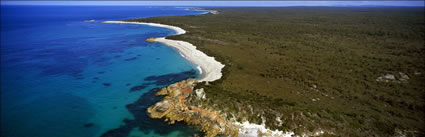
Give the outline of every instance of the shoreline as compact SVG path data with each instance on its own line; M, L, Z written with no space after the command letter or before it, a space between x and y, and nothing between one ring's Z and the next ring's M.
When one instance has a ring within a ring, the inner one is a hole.
M359 20L363 19L361 15L366 15L363 9L345 9L319 8L313 7L308 9L298 8L228 8L210 8L219 10L221 14L157 17L126 20L137 22L149 22L167 24L180 27L187 31L184 35L172 36L166 38L190 42L208 55L225 64L228 69L223 69L223 77L209 85L198 83L196 89L204 89L207 100L186 103L189 105L212 111L217 110L221 116L229 120L241 123L249 121L244 127L251 124L260 125L264 124L269 129L287 132L294 132L296 136L319 134L326 136L392 136L403 135L412 136L422 134L420 125L424 122L420 117L424 115L420 110L421 104L415 103L422 100L418 96L406 95L388 105L388 101L393 99L394 95L386 93L397 93L401 90L416 95L422 95L417 89L421 89L421 67L410 63L422 64L420 60L415 60L420 54L410 55L408 51L416 49L421 46L422 37L417 35L421 20L416 20L421 14L423 9L402 10L396 9L384 9L391 12L382 17L382 10L378 8L372 8L366 12L371 18L365 22L356 22L349 24L349 28L342 26L332 27L336 24L345 24L355 19ZM359 60L371 64L385 66L378 70L374 69L374 65L366 65L354 68L365 70L362 78L355 73L346 73L347 69L359 64ZM319 10L324 19L313 23L321 22L320 26L307 26L298 22L311 23L311 19L318 15L311 10ZM357 51L367 51L373 53L377 57L386 57L394 62L384 62L379 58L365 58L366 53ZM381 82L376 80L389 74L395 80L402 79L406 82ZM330 56L319 52L332 53L338 50L340 54L333 56L336 62L326 62ZM393 56L392 52L382 52L376 45L406 56ZM346 58L344 53L361 53L361 55L350 58ZM405 43L402 49L394 47L391 43ZM381 30L370 30L369 25L380 26ZM306 36L305 34L315 34L323 31L323 35ZM396 40L383 42L379 39L391 38ZM324 65L317 65L317 60L326 61ZM372 100L373 107L367 104L364 100ZM350 37L334 35L353 33ZM175 34L170 30L162 36ZM380 35L383 31L388 31L384 38ZM204 98L201 94L194 90L194 94ZM271 22L267 25L257 25L263 22ZM364 95L352 91L365 91ZM387 115L393 111L398 113L395 115ZM375 92L380 93L372 96L368 94ZM410 21L399 21L401 17ZM399 66L411 64L408 68ZM294 12L300 13L295 15L287 15ZM382 20L393 20L390 22L382 22ZM404 15L413 15L406 19ZM195 101L190 98L184 101ZM415 116L408 118L399 116ZM408 28L409 32L401 31ZM329 35L336 36L329 39ZM374 42L374 46L367 45ZM403 88L390 88L395 86ZM405 76L411 79L405 80ZM396 121L406 121L401 123ZM318 39L323 41L314 41ZM347 83L343 81L352 81Z
M215 60L215 58L207 55L201 51L197 50L195 46L190 43L183 41L166 39L165 37L161 37L157 38L152 38L153 41L162 43L174 48L186 59L193 63L195 65L197 65L197 68L200 73L200 75L197 79L198 82L211 82L220 79L222 76L221 70L223 69L225 65ZM185 30L179 27L168 25L156 23L137 22L119 21L105 21L101 23L105 23L126 24L134 24L147 25L157 27L161 27L171 29L175 31L177 33L173 35L179 35L184 34L187 32Z
M199 15L210 14L218 14L218 11L216 10L209 10L202 8L186 8L185 10L199 11L203 11L206 12Z
M215 58L207 55L201 51L197 50L193 44L184 41L167 39L164 37L160 37L158 38L148 38L155 42L160 42L176 49L180 54L180 55L196 65L198 65L197 68L199 70L200 74L199 78L197 78L196 82L211 82L217 80L219 80L222 76L221 70L223 69L225 65L215 60ZM255 124L248 121L241 122L230 120L233 126L239 127L238 130L238 136L254 136L260 134L276 137L289 137L294 135L294 132L288 131L273 130L269 129L263 124ZM101 23L130 24L135 24L146 25L171 29L177 33L173 35L181 35L186 33L186 31L179 27L168 25L156 23L139 22L119 21L105 21ZM161 101L156 103L161 105ZM148 112L151 114L153 112ZM156 117L161 118L162 117Z

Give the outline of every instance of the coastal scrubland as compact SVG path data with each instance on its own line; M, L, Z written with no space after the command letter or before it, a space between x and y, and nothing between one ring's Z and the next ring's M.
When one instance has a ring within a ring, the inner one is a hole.
M222 79L206 84L198 84L196 88L204 88L207 99L196 102L202 107L217 110L225 117L242 122L246 120L259 124L264 123L268 128L286 131L293 131L297 134L310 134L325 131L321 136L382 136L405 135L424 136L425 74L425 24L423 8L400 8L392 7L380 8L294 7L283 7L281 8L215 8L220 14L208 14L192 16L159 17L128 20L133 21L160 23L178 26L186 30L187 34L168 37L170 39L182 40L194 44L197 48L226 65L223 71Z

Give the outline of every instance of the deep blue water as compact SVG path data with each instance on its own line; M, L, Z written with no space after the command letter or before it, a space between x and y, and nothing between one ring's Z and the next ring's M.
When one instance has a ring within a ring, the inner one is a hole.
M119 24L104 24L100 21L159 16L175 16L200 14L204 11L192 11L179 8L153 8L137 6L3 6L1 8L1 136L12 137L86 137L109 136L119 137L134 136L190 136L197 131L195 127L190 127L180 123L169 125L158 119L150 119L146 113L146 108L161 98L153 96L157 89L180 80L200 75L195 66L179 55L177 51L163 44L146 42L145 38L173 35L174 31L168 29L141 25ZM85 22L85 20L97 20L94 22Z

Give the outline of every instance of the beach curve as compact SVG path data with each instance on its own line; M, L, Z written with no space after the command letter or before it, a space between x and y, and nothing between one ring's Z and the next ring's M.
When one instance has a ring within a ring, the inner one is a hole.
M195 48L197 47L192 44L184 41L167 39L164 37L161 37L157 38L152 38L153 41L163 43L176 49L182 54L184 58L185 58L191 62L196 65L198 65L197 68L199 69L200 75L197 79L198 82L211 82L220 79L222 76L221 70L223 69L225 65L219 62L213 57L207 55L201 51L200 51ZM179 27L168 25L156 23L137 22L119 21L105 21L101 23L105 23L126 24L134 24L147 25L157 27L161 27L171 29L175 31L177 36L178 35L185 34L186 32L185 30Z
M176 49L177 49L180 54L185 58L196 65L198 65L197 68L199 69L200 75L196 80L198 82L211 82L217 80L219 80L222 76L221 70L223 69L225 65L215 60L215 58L207 55L201 51L197 50L195 46L188 42L177 40L166 39L165 37L161 37L157 38L149 38L150 41L163 43ZM236 126L239 127L239 136L243 136L252 137L256 136L256 135L265 133L273 137L289 137L294 135L294 132L288 131L287 132L278 130L272 130L265 127L265 124L255 124L248 121L241 123L234 121L231 122ZM129 24L135 24L146 25L171 29L177 33L173 35L181 35L186 33L186 31L179 27L168 25L156 23L139 22L121 21L105 21L101 23Z

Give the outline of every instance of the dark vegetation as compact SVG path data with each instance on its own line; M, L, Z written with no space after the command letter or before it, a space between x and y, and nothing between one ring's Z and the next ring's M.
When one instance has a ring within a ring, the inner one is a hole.
M186 35L174 36L169 38L187 41L195 45L201 50L225 64L224 77L220 80L209 85L199 85L205 89L208 100L204 102L206 107L212 107L222 110L228 118L232 118L231 113L240 121L247 120L257 123L266 122L267 127L274 129L291 130L299 134L321 129L330 132L324 135L349 136L384 136L404 134L420 136L424 134L425 54L425 25L423 8L344 8L294 7L292 8L218 8L219 14L215 15L210 14L193 16L167 17L161 17L131 20L137 21L163 23L178 26L188 31ZM392 81L376 81L377 78L387 74L395 75L396 79ZM397 81L400 72L405 74L411 78L406 81ZM276 118L280 119L283 123L277 122ZM261 116L267 119L262 121Z

